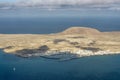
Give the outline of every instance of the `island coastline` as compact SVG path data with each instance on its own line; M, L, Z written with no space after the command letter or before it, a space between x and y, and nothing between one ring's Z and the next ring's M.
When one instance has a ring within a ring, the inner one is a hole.
M16 34L0 34L0 38L1 44L0 42L0 47L5 53L14 54L17 56L28 58L27 57L39 56L44 57L48 56L48 58L52 58L52 55L54 55L53 58L56 58L61 59L58 57L63 57L67 55L71 54L73 55L66 57L69 58L77 58L90 56L103 55L120 54L120 36L119 38L120 33L119 31L107 32L100 32L99 30L91 28L81 27L72 27L68 29L67 29L62 32L57 33L53 34ZM58 54L64 54L64 56L60 55ZM58 55L60 56L55 56Z

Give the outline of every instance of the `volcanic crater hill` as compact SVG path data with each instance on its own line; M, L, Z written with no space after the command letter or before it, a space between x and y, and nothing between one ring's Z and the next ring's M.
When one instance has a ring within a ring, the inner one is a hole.
M42 52L42 55L47 55L56 54L60 52L68 52L72 54L76 54L80 56L80 57L85 56L96 55L109 54L109 53L113 54L120 53L120 33L119 31L115 32L100 32L99 30L91 28L83 27L72 27L67 29L62 32L57 33L53 34L0 34L0 48L3 49L4 52L13 54L18 55L22 57L37 56L41 54Z
M92 35L96 35L94 34L99 35L101 32L96 29L92 28L82 27L73 27L69 28L65 30L62 32L59 33L64 35L71 34L81 34Z

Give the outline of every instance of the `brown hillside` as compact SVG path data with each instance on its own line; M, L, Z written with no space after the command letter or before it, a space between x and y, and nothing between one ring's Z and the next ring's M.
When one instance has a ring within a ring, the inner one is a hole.
M92 35L96 34L95 35L102 33L96 29L92 28L82 27L73 27L69 28L59 34L65 34L63 35L70 34L81 34Z

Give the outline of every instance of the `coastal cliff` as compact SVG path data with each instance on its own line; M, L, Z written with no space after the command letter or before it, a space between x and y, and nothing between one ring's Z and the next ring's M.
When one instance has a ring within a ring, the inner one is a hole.
M65 30L59 33L51 34L0 34L0 48L3 49L4 52L17 55L17 56L26 57L39 56L44 57L46 56L51 58L55 57L54 58L64 57L62 56L65 55L71 54L69 56L69 58L79 57L90 56L99 55L116 54L120 54L120 32L100 32L99 30L91 28L79 27L72 27L70 28ZM61 55L62 54L64 55Z

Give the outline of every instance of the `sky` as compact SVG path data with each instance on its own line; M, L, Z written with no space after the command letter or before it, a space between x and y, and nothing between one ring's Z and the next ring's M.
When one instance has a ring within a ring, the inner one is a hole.
M13 8L18 7L23 7L21 8L28 7L30 8L31 7L48 8L65 8L63 7L68 8L72 8L87 9L93 9L100 10L104 9L115 10L120 10L120 0L0 0L0 9L9 9L10 7L10 10L12 6L12 8L15 7Z
M13 2L18 0L0 0L0 2Z

